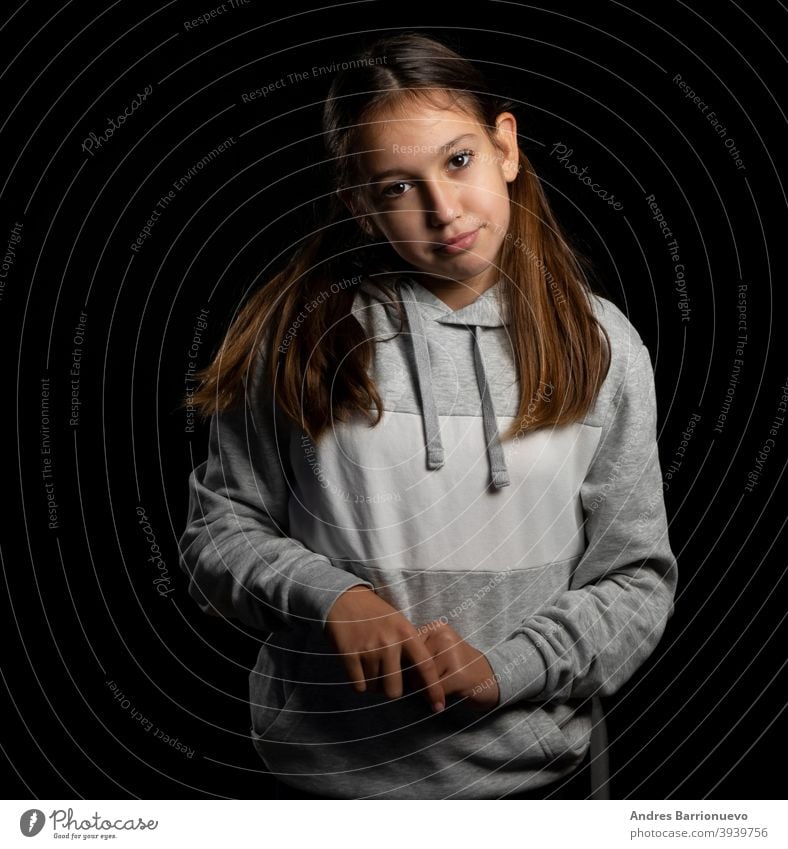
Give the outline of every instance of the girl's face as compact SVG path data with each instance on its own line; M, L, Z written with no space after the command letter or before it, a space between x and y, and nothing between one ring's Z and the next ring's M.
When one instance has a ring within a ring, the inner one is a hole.
M361 222L369 234L387 239L403 260L434 279L437 286L454 280L481 291L497 279L497 263L510 220L510 201L506 184L516 178L519 166L515 117L506 111L496 118L495 145L475 118L453 105L440 110L425 103L406 112L380 116L363 129L361 164L363 185L351 190L367 214ZM446 244L463 236L455 245ZM348 192L340 193L348 203Z

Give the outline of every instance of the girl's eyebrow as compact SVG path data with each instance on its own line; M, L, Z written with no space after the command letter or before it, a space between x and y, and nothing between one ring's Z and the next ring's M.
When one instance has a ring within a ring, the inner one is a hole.
M452 147L464 139L476 139L476 134L472 133L465 133L447 142L443 145L437 148L436 156L442 152ZM401 168L392 168L377 173L369 178L368 183L376 182L386 177L405 173ZM404 144L403 147L409 147Z

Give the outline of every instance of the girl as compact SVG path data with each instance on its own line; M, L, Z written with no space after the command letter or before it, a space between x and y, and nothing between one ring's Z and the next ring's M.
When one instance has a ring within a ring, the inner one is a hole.
M334 182L324 221L291 262L248 300L191 400L210 421L209 456L191 474L188 524L179 542L191 595L205 613L235 618L268 633L250 677L251 737L268 770L305 795L339 798L548 798L577 769L601 734L598 697L618 691L654 650L672 613L677 571L668 536L656 439L654 377L648 349L623 313L585 283L583 259L570 250L519 140L511 104L492 95L474 67L449 47L414 32L376 42L333 81L324 111L324 130ZM604 797L603 748L596 744L591 766L595 785L574 795Z

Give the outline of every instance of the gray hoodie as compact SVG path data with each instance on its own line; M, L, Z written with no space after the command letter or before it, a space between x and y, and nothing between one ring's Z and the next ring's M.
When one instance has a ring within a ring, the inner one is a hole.
M210 421L209 457L191 472L188 523L179 544L191 596L205 613L234 618L268 633L250 675L251 739L268 769L288 784L336 798L494 798L557 781L581 763L588 749L598 697L618 691L655 649L673 609L678 567L669 543L656 436L654 377L648 349L626 316L609 300L590 294L591 304L612 341L611 368L587 417L562 428L548 427L503 441L500 436L517 412L519 395L499 283L455 312L413 277L399 275L392 290L404 303L408 319L402 333L395 309L381 289L382 276L362 279L352 312L378 344L372 373L384 400L385 416L374 428L361 418L338 423L315 444L283 417L260 377L261 356L247 386L247 403ZM481 714L451 696L445 711L433 714L424 693L407 689L400 699L353 689L323 630L328 611L341 593L354 585L367 585L417 626L441 618L488 658L500 690L499 707Z

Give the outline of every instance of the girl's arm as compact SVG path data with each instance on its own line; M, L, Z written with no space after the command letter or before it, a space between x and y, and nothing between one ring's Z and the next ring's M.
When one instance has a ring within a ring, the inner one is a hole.
M372 584L332 564L327 557L317 554L288 536L288 483L281 464L288 448L276 440L285 427L281 417L274 414L272 394L261 385L262 356L258 356L248 397L231 412L213 414L210 425L208 458L192 470L189 479L189 504L187 526L180 539L181 566L190 577L189 594L206 614L235 618L252 627L274 632L299 623L323 631L329 610L340 595L352 586L362 585L374 589Z
M608 410L597 451L580 492L584 511L587 548L574 572L568 591L523 621L510 638L485 654L500 688L500 704L523 699L564 701L571 697L612 694L625 683L655 648L673 611L673 602L677 580L677 564L669 543L656 436L657 417L653 370L648 350L638 338L628 357L626 372Z

